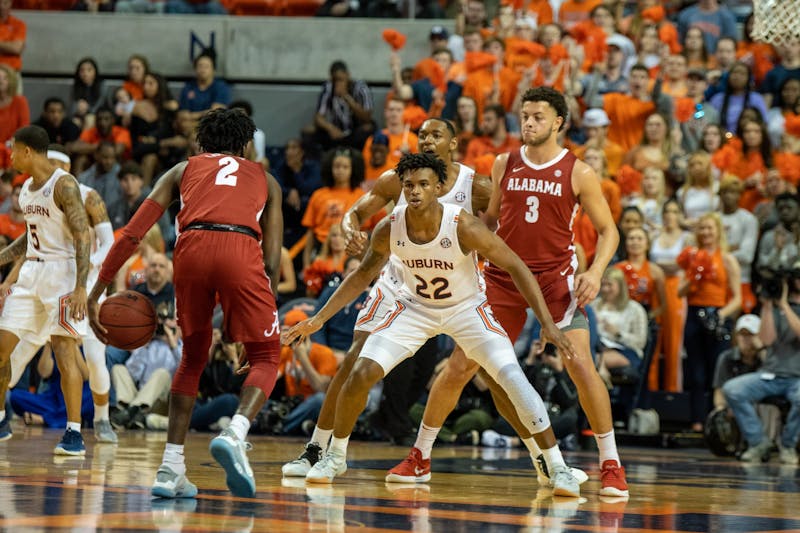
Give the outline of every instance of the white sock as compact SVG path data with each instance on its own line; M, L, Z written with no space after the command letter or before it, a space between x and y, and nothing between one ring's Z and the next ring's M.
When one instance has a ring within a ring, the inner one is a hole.
M533 461L536 462L537 457L543 453L540 448L536 442L534 437L532 436L524 439L521 439L523 443L528 450Z
M606 460L615 460L619 466L620 460L617 450L613 428L610 432L602 434L595 434L595 437L599 452L599 460L601 468L603 464Z
M80 433L81 429L81 423L79 422L70 422L68 421L66 425L66 429L68 430L72 430L77 432Z
M233 431L236 436L239 440L245 440L247 436L251 424L249 420L244 416L239 414L235 414L232 419L228 428Z
M348 443L349 441L349 435L343 438L338 438L335 436L332 437L329 448L329 451L346 457Z
M184 445L182 445L167 443L165 449L162 460L162 463L168 466L176 473L180 475L185 475L186 469L184 459Z
M551 448L547 449L542 449L542 453L548 467L548 472L552 473L554 467L559 466L566 466L564 459L558 446L556 445Z
M5 418L5 410L3 409L4 410L0 410L0 421L4 420Z
M323 429L316 425L311 437L311 442L317 443L321 448L323 452L327 451L328 445L330 440L333 433L333 429Z
M109 420L109 402L101 406L96 404L94 406L94 421Z
M427 426L422 422L418 431L418 435L414 447L420 450L422 459L430 459L431 455L432 447L441 428L432 428Z

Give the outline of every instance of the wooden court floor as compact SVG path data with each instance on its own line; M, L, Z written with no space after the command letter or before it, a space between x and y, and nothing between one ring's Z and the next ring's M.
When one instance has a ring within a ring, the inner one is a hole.
M280 465L298 455L302 440L253 437L250 458L259 487L255 500L233 498L226 489L222 472L206 451L211 434L191 434L186 445L189 478L201 489L196 500L152 500L148 492L162 453L165 433L126 432L118 445L96 445L88 431L86 458L57 458L51 453L62 432L16 425L13 439L0 444L0 528L5 531L67 530L72 531L308 531L527 532L596 531L615 532L712 531L717 532L800 531L800 474L797 468L776 464L744 466L731 460L720 460L704 450L669 450L649 448L624 448L622 452L632 493L629 501L598 498L596 454L588 452L567 453L567 461L591 474L580 500L553 498L549 489L538 487L527 454L517 450L438 446L434 449L433 478L429 485L414 486L384 484L385 471L403 457L408 450L379 443L351 442L348 472L329 486L307 486L303 480L281 480Z

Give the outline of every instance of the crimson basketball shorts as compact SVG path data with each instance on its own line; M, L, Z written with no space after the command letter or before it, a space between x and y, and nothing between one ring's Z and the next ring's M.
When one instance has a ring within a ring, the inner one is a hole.
M242 342L262 342L279 338L280 326L276 305L264 267L262 252L259 243L252 237L241 233L198 230L191 230L180 235L174 253L174 281L178 323L185 337L197 332L210 329L213 312L218 297L224 313L223 332L227 339Z
M487 298L495 318L504 328L512 342L516 342L526 322L528 304L510 277L506 272L494 267L487 267L484 272ZM546 271L533 273L541 289L550 314L558 327L562 329L570 328L578 308L574 292L574 278L578 260L574 257L556 268Z

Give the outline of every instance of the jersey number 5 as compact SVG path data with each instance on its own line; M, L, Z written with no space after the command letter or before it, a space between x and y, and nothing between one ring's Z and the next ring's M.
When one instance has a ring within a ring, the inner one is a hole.
M528 206L528 210L525 214L525 221L528 223L537 223L539 216L539 204L540 202L538 196L530 196L525 200Z
M239 168L239 164L237 160L232 157L224 157L219 160L220 168L216 176L215 185L221 185L235 187L237 184L237 177L235 174Z
M32 244L35 250L40 250L40 243L37 234L37 227L34 223L28 226L30 238Z
M429 294L427 291L429 284L426 280L416 274L415 277L418 281L416 288L416 293L420 296L427 299L445 299L451 297L453 293L445 292L449 287L449 283L446 278L438 277L431 279L430 284L433 289L433 295Z

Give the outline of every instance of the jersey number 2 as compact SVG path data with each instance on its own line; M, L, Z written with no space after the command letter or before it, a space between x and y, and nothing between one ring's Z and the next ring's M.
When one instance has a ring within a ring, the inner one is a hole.
M239 164L237 160L232 157L224 157L219 160L219 164L221 167L216 175L215 185L221 185L235 187L237 184L237 177L235 174L239 168Z
M528 209L525 215L525 221L528 223L537 223L539 216L539 198L536 196L530 196L526 198L526 202Z
M451 297L453 293L445 292L449 287L449 281L445 278L439 277L433 278L430 282L434 290L432 296L427 291L429 284L426 280L416 274L415 277L418 281L416 288L416 293L420 296L427 299L443 299Z

